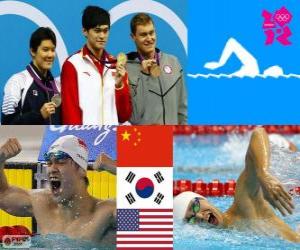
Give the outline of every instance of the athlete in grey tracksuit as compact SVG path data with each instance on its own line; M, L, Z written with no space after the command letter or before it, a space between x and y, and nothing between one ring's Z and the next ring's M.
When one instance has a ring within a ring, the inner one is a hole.
M176 57L161 52L156 46L157 36L153 20L147 13L137 13L130 22L131 37L135 44L136 48L136 52L132 52L128 54L127 69L131 91L132 103L132 116L130 120L131 124L151 124L174 125L187 123L187 102L183 71Z
M157 49L155 50L159 56L159 65L161 73L159 77L154 77L150 74L142 72L141 67L139 54L136 52L132 52L128 54L127 70L128 72L132 98L133 112L130 121L133 124L149 124L178 125L187 124L187 99L183 73L181 66L176 57L162 52Z

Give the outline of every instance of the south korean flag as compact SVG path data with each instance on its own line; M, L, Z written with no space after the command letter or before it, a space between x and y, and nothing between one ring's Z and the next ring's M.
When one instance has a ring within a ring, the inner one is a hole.
M147 167L117 167L117 205L118 209L125 208L133 208L137 209L144 208L173 208L173 167L157 167L153 168Z

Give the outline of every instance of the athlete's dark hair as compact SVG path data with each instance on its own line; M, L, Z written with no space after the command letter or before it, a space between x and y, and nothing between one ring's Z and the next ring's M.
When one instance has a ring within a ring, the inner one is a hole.
M46 27L40 27L32 33L30 40L30 45L29 43L30 49L32 49L35 53L43 40L51 40L52 42L55 46L56 48L56 37L54 33L50 28Z
M84 9L82 17L82 27L87 30L94 28L99 25L108 25L110 28L110 17L109 13L105 10L97 6L88 6Z

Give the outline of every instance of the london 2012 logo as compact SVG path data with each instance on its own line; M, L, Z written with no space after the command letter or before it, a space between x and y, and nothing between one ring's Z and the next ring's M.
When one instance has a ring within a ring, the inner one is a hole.
M285 7L281 7L281 8L272 13L266 10L262 10L262 15L264 19L263 25L263 29L266 36L265 44L270 45L274 43L275 39L281 44L285 46L292 44L289 38L292 34L292 33L288 25L291 21L292 19L292 15L289 10Z

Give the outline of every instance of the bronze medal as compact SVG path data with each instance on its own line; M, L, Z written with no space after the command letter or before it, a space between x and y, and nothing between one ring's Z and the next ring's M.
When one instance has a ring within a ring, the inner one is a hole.
M159 65L156 64L154 65L150 68L150 74L154 77L159 77L161 73L161 70Z
M60 94L56 94L52 96L51 101L51 102L55 103L56 107L59 107L61 104L61 98Z

